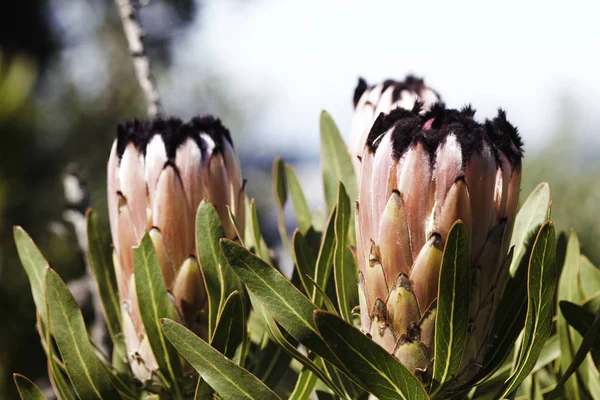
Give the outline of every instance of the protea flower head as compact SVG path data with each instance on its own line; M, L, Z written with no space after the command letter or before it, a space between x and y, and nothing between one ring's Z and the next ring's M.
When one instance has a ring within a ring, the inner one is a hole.
M360 171L360 160L369 133L373 124L380 113L387 113L396 108L411 110L417 101L422 102L422 112L427 111L432 105L440 100L439 94L425 85L423 79L408 75L404 81L387 80L377 85L369 86L364 79L360 78L354 93L354 111L351 129L351 140L350 151L357 175Z
M235 153L229 132L218 119L208 116L194 119L187 123L175 118L130 122L119 126L108 164L108 202L111 232L114 244L114 260L121 303L124 333L129 360L136 377L142 381L149 380L157 366L145 334L138 307L135 285L132 247L139 244L145 232L149 231L161 268L166 287L172 296L179 320L200 335L206 337L206 291L195 248L195 215L201 201L207 199L214 205L221 218L227 237L234 238L235 234L225 206L230 206L241 225L244 221L244 191L239 162Z
M507 279L509 262L505 262L517 208L521 176L522 143L516 129L507 120L502 109L494 119L480 123L474 120L474 112L469 106L459 111L446 109L443 104L434 105L431 110L423 113L418 102L412 111L397 109L379 116L370 132L363 152L361 180L357 219L360 311L362 330L424 380L430 375L434 346L434 333L439 274L443 249L449 231L455 221L463 220L469 239L469 253L473 282L470 296L467 347L463 356L461 371L466 371L477 366L484 354L493 316Z

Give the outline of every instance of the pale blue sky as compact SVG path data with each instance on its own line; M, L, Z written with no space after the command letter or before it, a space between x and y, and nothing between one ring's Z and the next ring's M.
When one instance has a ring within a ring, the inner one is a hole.
M571 96L580 116L578 133L591 132L590 125L600 123L600 22L600 2L576 0L566 2L509 0L495 3L482 1L368 1L258 1L220 0L205 3L197 23L199 29L191 28L176 48L172 79L182 71L196 70L202 74L202 65L208 62L249 103L255 94L260 100L260 111L249 107L256 116L246 130L260 133L264 139L259 151L289 152L301 149L314 154L318 148L318 116L321 109L329 110L347 138L352 109L351 99L358 75L373 83L389 77L401 78L408 72L424 76L427 83L439 91L450 106L457 107L467 103L474 104L480 118L493 116L498 106L505 108L511 121L519 127L530 150L538 147L557 123L559 98L564 94Z

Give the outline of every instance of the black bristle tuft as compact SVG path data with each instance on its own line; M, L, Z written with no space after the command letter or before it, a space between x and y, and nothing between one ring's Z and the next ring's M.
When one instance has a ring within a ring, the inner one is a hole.
M353 102L355 109L360 99L364 93L368 88L368 84L367 84L366 80L361 77L360 77L357 85L354 92L353 101Z
M117 126L117 154L121 159L127 146L131 143L144 155L148 144L154 135L160 135L163 140L168 159L171 160L175 159L177 149L186 142L188 138L193 139L202 151L206 151L206 143L200 134L206 134L214 141L215 145L213 152L223 152L224 140L227 140L233 148L233 145L229 131L223 126L220 120L210 116L194 117L189 123L184 123L178 118L171 117L167 118L159 117L149 121L141 121L136 119Z

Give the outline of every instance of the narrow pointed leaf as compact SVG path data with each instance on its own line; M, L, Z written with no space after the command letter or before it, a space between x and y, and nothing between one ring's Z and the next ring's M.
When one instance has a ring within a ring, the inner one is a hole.
M110 335L114 342L118 334L122 332L120 308L116 278L112 260L112 251L110 236L103 227L100 218L96 212L90 209L86 215L86 224L88 243L88 255L90 267L94 276L105 317L106 324Z
M397 359L367 337L357 329L339 317L324 311L317 311L315 315L315 321L319 331L330 347L332 351L339 359L353 374L356 379L371 393L381 400L392 399L415 400L425 400L429 398L425 390L416 377L409 372Z
M148 233L146 233L139 246L133 248L135 284L141 317L153 353L159 367L176 389L177 385L177 377L181 376L181 366L177 353L166 340L160 328L160 319L172 316L173 306L169 298L162 274L160 265L154 249L152 241Z
M527 198L521 207L515 219L513 232L509 249L514 246L514 256L510 268L511 276L514 276L523 258L528 259L527 243L533 240L541 226L547 219L550 201L550 189L548 183L544 182L538 185Z
M341 316L348 322L352 322L352 310L358 303L358 283L357 266L356 261L349 248L349 243L348 238L352 212L350 205L350 201L344 187L343 183L339 182L339 187L336 218L335 219L335 240L334 263L334 273L337 298Z
M533 369L545 343L551 333L553 312L553 302L555 283L555 233L553 223L546 222L540 230L534 244L529 263L529 270L527 283L528 287L528 306L524 334L518 359L515 370L508 382L502 397L508 396L517 389L520 384L524 381Z
M285 222L284 208L287 201L287 185L284 164L280 157L277 157L273 164L272 171L273 177L272 188L277 208L277 215L279 234L286 250L290 251L290 245Z
M562 314L569 323L574 322L573 327L578 330L583 337L582 343L573 357L572 361L561 377L561 378L553 392L553 396L561 391L565 383L572 375L584 362L588 354L593 347L597 347L600 340L600 336L598 332L600 329L600 309L595 316L582 307L567 301L561 301L559 304Z
M320 355L330 355L328 349L317 331L312 317L317 307L284 277L280 272L240 246L231 241L225 239L220 242L224 255L233 269L253 294L271 314L279 324L295 338Z
M38 387L38 386L26 377L20 374L13 374L13 378L21 399L24 400L46 400L46 397L43 393Z
M292 393L289 398L289 400L308 400L313 391L315 386L317 382L317 376L311 371L305 368L299 375L296 384Z
M22 228L18 226L14 228L14 238L18 253L23 267L29 279L34 302L44 324L46 320L46 304L44 290L44 277L45 271L48 266L47 262L31 238Z
M89 339L83 318L75 300L58 274L49 268L45 275L46 292L49 309L49 313L53 335L57 344L70 380L78 396L85 399L95 399L118 398L118 393L112 385L108 371L95 353Z
M323 177L325 199L328 211L332 209L336 201L338 186L338 182L342 182L346 188L349 197L352 201L358 198L358 189L353 165L345 144L335 123L331 117L326 111L322 111L320 119L321 137L321 161Z
M569 237L563 265L558 285L558 293L557 298L558 302L565 301L576 303L580 303L583 299L578 280L580 256L580 248L578 239L576 233L572 231ZM582 337L575 329L570 327L562 313L558 313L557 318L557 329L559 336L561 352L560 363L560 370L564 375L574 358L576 350L581 345ZM582 399L577 377L573 376L566 381L563 388L568 398L576 400ZM584 378L587 370L579 369L577 374Z
M231 361L186 328L168 319L162 319L162 328L165 335L173 345L212 388L224 399L244 399L267 400L281 399L257 378L246 370Z
M432 393L436 394L449 382L455 378L459 370L462 356L466 344L468 321L468 313L471 277L470 268L468 241L466 229L461 221L456 221L452 227L448 235L443 255L439 281L435 335L435 353L432 387Z
M303 192L293 168L287 164L285 166L285 174L296 218L296 222L298 227L303 234L306 234L312 225L312 214Z
M241 291L242 287L237 277L230 269L222 256L219 245L219 240L225 236L225 234L221 220L214 206L209 201L203 201L199 206L196 218L196 246L198 257L205 279L207 291L209 308L208 328L209 338L212 338L216 325L217 317L228 295L235 290ZM225 291L221 291L221 280L219 274L219 264L223 270Z
M212 346L227 357L231 359L234 355L239 344L245 340L246 331L245 316L243 301L240 293L235 290L227 299L218 320L216 329L210 346Z
M328 221L326 230L323 236L320 251L317 260L314 276L314 280L323 291L327 291L327 285L332 269L335 252L335 224L337 212L337 207L334 206ZM323 303L323 299L316 287L313 287L311 299L319 308Z
M296 268L306 295L310 295L311 282L308 279L314 279L314 273L316 265L316 259L312 252L309 244L300 230L295 230L293 237L294 259Z

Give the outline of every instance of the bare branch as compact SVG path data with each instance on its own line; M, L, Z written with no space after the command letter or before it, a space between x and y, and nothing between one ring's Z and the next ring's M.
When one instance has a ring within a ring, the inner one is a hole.
M137 19L136 10L132 0L114 0L117 5L132 59L137 79L145 95L148 102L148 116L152 118L156 117L161 111L161 106L160 97L153 77L151 73L150 61L146 54L142 38L144 34L142 29Z

